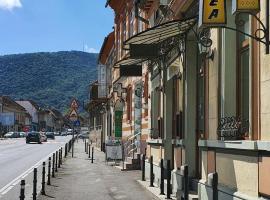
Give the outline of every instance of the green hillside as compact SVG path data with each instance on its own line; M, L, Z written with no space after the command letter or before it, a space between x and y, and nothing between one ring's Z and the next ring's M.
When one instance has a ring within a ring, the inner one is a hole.
M97 75L96 70L97 60L98 54L93 54L77 51L61 51L63 52L47 53L34 53L0 56L0 95L8 95L15 99L32 99L42 106L50 106L65 112L70 102L71 98L76 97L81 103L88 99L88 87L89 83L95 80Z

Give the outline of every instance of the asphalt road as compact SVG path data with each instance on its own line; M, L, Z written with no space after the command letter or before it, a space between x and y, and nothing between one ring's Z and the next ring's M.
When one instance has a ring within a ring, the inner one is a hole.
M47 140L49 141L42 144L26 144L24 137L19 139L14 139L0 140L0 198L11 190L11 185L15 186L19 184L19 178L24 177L22 176L27 176L27 171L32 172L30 171L33 167L38 165L42 161L54 152L65 145L71 138L71 136L62 137L58 135L55 140Z

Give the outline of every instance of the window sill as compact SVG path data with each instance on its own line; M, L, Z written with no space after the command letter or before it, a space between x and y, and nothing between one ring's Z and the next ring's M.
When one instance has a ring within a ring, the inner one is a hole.
M185 145L184 143L184 139L172 139L172 144L176 146L174 147L184 147Z
M157 145L162 146L164 144L164 140L162 139L150 139L146 141L148 142L147 143L151 145Z
M200 147L208 147L226 149L234 149L249 150L256 151L260 150L265 151L270 151L270 141L257 141L243 140L229 141L211 140L199 140L198 145Z

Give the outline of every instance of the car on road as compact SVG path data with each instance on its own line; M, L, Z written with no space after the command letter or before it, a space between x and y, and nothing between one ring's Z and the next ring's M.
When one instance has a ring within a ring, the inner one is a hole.
M89 137L89 132L83 132L85 133L81 133L77 136L81 139L88 139Z
M67 133L66 132L62 132L61 135L62 136L67 136Z
M9 132L5 134L4 137L7 138L19 138L20 136L21 135L17 132Z
M19 132L20 137L22 138L26 137L27 134L24 132Z
M55 133L53 132L46 132L46 135L47 139L55 139Z
M35 142L41 144L42 142L42 138L41 133L37 132L29 132L26 137L26 143L29 144L31 142Z
M41 132L40 135L41 133L41 141L43 142L47 142L47 137L45 132Z

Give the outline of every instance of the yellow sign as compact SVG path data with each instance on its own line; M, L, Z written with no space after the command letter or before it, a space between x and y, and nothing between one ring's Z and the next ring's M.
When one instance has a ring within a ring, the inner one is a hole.
M233 13L238 12L247 12L245 11L254 12L259 12L260 10L260 0L233 0L233 5L232 7Z
M199 26L222 26L226 24L226 0L200 0L200 13Z

